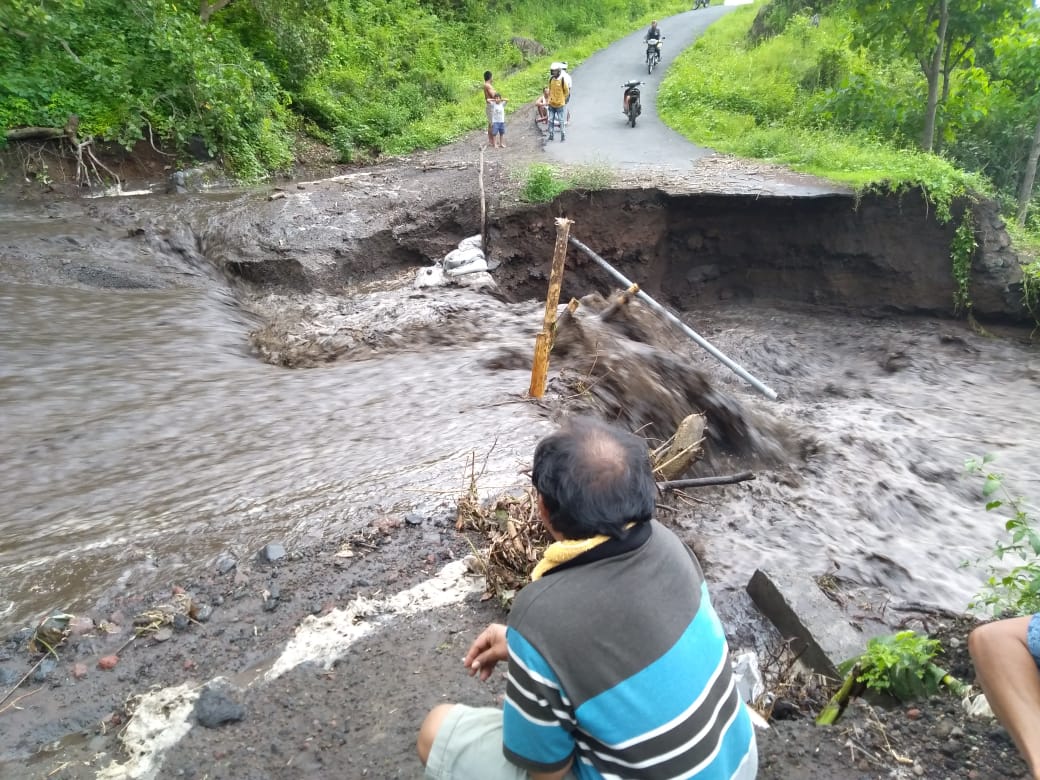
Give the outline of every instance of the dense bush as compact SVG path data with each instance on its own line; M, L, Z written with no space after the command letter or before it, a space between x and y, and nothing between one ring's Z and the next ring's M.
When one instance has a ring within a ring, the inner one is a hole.
M71 113L80 117L80 134L130 145L148 135L177 149L196 136L241 178L257 178L291 164L294 133L304 130L333 146L344 161L380 152L398 152L444 143L483 123L481 83L485 68L496 73L496 85L517 105L536 96L551 58L578 60L607 42L644 24L652 15L686 10L686 2L641 0L588 0L569 4L551 0L517 0L501 5L473 0L233 0L203 20L197 3L150 0L4 0L0 7L0 124L4 129L25 126L63 127ZM549 53L530 61L512 41L518 36L535 40Z

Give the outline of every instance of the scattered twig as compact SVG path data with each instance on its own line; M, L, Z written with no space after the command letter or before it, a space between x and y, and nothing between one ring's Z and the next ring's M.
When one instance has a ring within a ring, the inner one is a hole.
M19 702L26 698L35 694L42 690L42 685L41 687L28 692L16 698L0 709L0 715L10 709L16 709ZM20 680L19 685L22 684Z
M0 704L3 704L37 669L47 657L47 654L44 654L27 672L0 700Z

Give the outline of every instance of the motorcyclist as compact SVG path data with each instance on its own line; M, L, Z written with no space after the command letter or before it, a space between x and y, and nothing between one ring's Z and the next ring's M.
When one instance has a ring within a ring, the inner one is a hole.
M639 87L642 82L636 81L631 81L624 84L625 88L623 96L623 114L627 116L633 90L637 93Z
M658 26L657 20L652 20L651 25L646 34L645 39L647 41L656 40L656 47L658 55L660 55L661 47L661 42L663 38L663 34L661 30ZM648 47L648 61L649 59L649 45Z

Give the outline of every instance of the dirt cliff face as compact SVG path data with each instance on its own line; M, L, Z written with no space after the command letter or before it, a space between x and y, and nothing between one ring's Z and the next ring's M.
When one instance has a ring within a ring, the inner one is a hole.
M592 193L568 193L550 207L505 215L495 222L493 253L505 263L495 276L517 295L536 295L544 286L555 227L549 214L555 212L575 220L572 233L649 293L681 309L730 300L807 304L865 313L897 312L953 316L955 284L949 250L954 226L937 224L931 207L920 195L855 197L838 194L820 197L766 197L643 190L615 190ZM980 205L977 219L980 249L972 268L971 295L975 315L1001 320L1024 320L1018 265L996 215ZM617 286L602 271L579 255L568 259L572 292Z

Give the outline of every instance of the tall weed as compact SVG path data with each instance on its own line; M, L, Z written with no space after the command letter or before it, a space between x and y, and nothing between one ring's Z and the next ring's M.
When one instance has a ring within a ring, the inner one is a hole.
M1000 511L1005 513L1004 524L1007 538L996 543L991 559L987 566L988 575L984 587L969 606L973 608L984 607L997 616L1007 614L1022 615L1040 612L1040 528L1031 508L1022 497L1013 495L1006 487L1003 475L990 469L989 464L995 459L991 454L979 459L970 459L965 463L966 471L982 479L982 495L986 502L986 511Z

